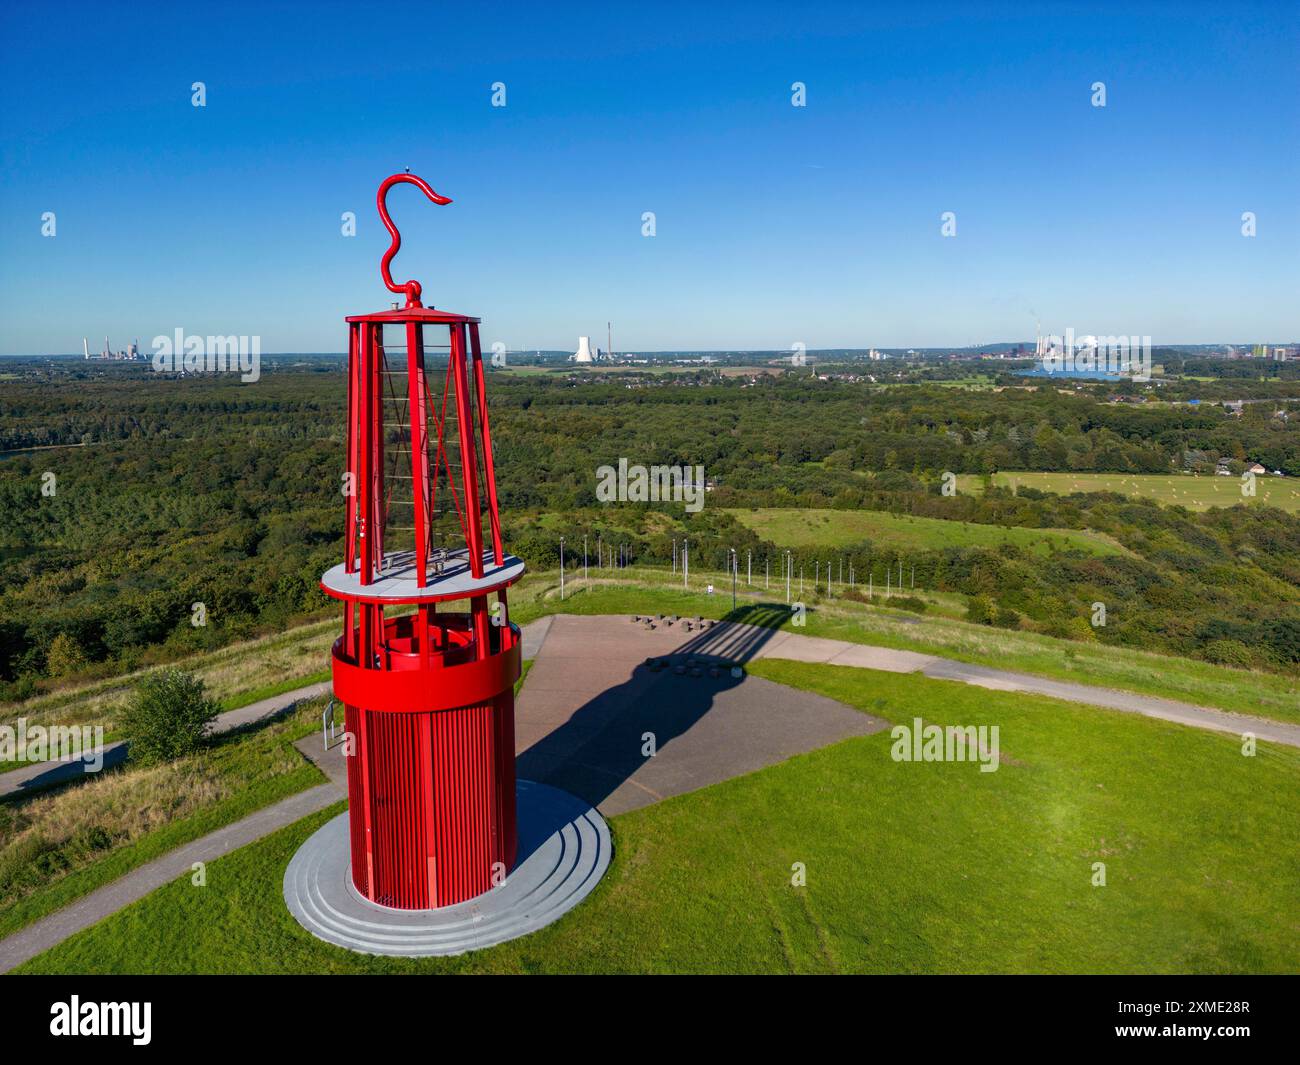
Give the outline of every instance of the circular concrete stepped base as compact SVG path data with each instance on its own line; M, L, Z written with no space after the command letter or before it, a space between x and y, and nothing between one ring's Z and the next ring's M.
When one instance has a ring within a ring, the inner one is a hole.
M501 885L465 902L432 910L398 910L373 903L361 896L351 881L348 814L338 815L311 836L293 856L285 873L283 893L290 912L302 926L321 940L366 954L415 957L454 955L495 945L543 928L573 908L592 891L609 866L612 855L610 832L601 815L588 803L562 790L522 779L517 782L519 852L518 863Z

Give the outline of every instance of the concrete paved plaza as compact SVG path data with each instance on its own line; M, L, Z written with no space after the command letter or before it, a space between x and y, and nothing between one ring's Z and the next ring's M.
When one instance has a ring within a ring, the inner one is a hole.
M681 621L670 625L656 619L653 630L624 616L559 616L552 617L516 706L518 777L550 784L583 797L608 817L737 776L852 736L867 735L885 728L886 723L820 695L792 689L744 673L734 678L730 667L758 656L767 642L783 634L757 626L721 623L687 633ZM654 757L645 756L646 734L653 734ZM647 658L667 659L667 665L647 666Z

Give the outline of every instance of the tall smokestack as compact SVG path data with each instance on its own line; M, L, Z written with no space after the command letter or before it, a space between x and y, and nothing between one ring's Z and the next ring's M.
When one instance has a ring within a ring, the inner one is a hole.
M89 360L88 342L88 338L83 337L83 355L85 360Z

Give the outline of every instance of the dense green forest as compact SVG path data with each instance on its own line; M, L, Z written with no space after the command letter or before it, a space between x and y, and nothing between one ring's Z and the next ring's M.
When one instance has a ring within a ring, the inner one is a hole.
M765 543L723 512L727 507L825 507L890 511L974 523L1095 530L1110 535L1126 550L1106 558L1061 552L1045 562L1015 548L889 551L865 542L840 552L862 573L904 560L921 587L972 597L972 618L1078 638L1155 648L1251 667L1300 672L1300 518L1253 503L1196 513L1106 493L1065 497L986 486L981 495L942 495L942 475L1018 470L1166 473L1248 460L1300 477L1300 403L1297 382L1253 382L1273 398L1244 405L1239 416L1211 403L1114 402L1114 387L1047 384L968 390L926 383L884 385L865 380L853 373L722 374L706 369L674 374L494 374L489 384L501 500L509 545L535 565L554 564L557 534L625 543L632 561L669 563L674 535L689 535L701 566L719 567L727 547L771 557L787 545ZM78 363L16 363L0 390L0 491L0 556L0 696L18 698L49 679L124 669L320 614L328 604L316 587L320 573L340 559L344 381L340 359L266 366L255 385L220 377L170 377L136 367L86 367ZM622 457L634 463L703 466L713 488L698 515L673 505L598 505L595 469ZM1108 624L1096 629L1086 619L1095 601L1107 603ZM193 626L194 603L203 603L205 625Z

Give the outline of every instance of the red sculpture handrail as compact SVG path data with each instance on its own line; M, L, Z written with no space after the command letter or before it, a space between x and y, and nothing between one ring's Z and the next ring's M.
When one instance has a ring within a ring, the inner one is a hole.
M401 247L401 235L388 213L386 202L387 191L396 183L409 183L415 185L435 204L444 205L453 202L450 198L440 195L420 177L408 173L391 175L380 185L377 196L377 204L380 217L392 239L389 247L381 259L381 275L388 289L395 293L405 293L407 299L406 307L421 307L422 285L413 279L400 284L394 282L390 273L390 262Z

